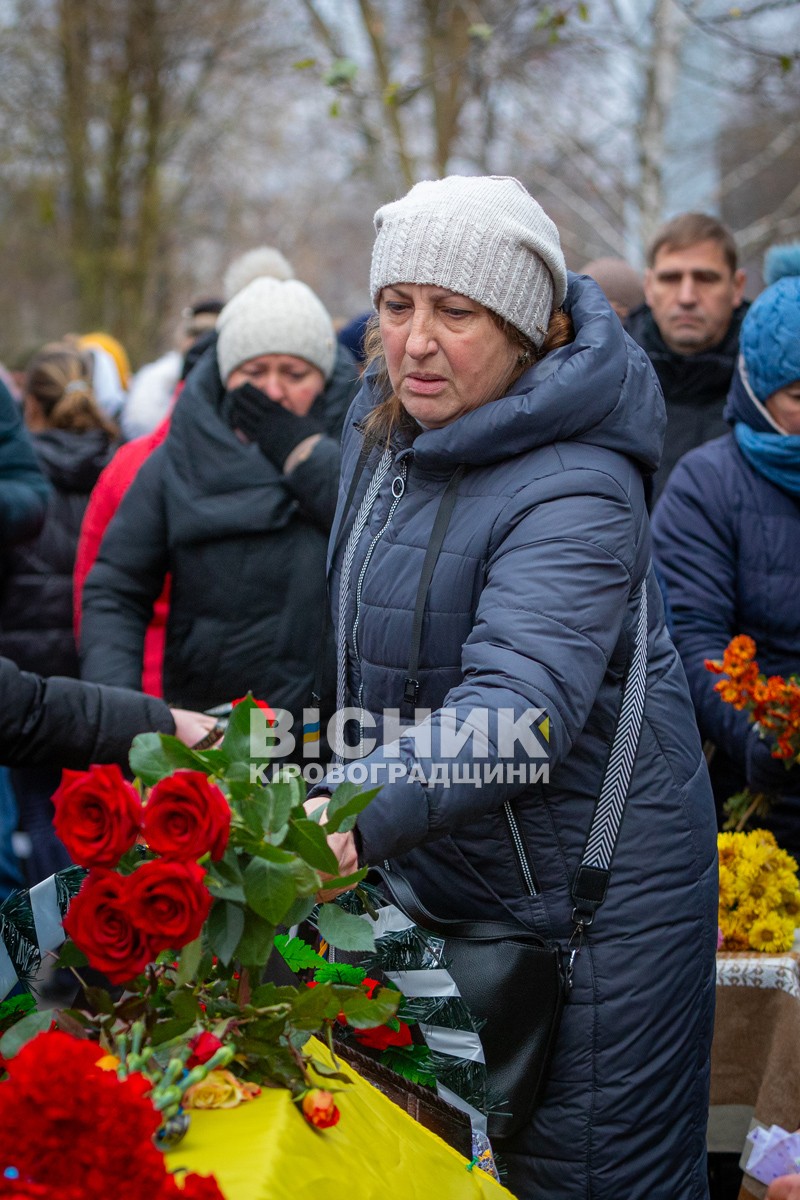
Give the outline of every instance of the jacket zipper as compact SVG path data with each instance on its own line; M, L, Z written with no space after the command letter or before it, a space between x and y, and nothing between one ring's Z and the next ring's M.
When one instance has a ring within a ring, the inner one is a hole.
M504 805L504 811L511 835L513 844L525 889L530 896L536 896L539 891L538 882L528 857L527 850L518 825L511 803L507 801Z
M358 577L356 592L356 609L352 629L352 643L354 664L360 664L358 645L358 629L360 621L361 604L363 583L373 553L377 544L389 527L395 511L405 491L406 467L406 461L400 461L398 474L392 479L392 489L394 497L383 525L374 536L366 552ZM359 686L358 702L359 707L363 707L363 678ZM361 743L363 736L363 728L359 733L359 743ZM400 482L399 490L395 490L399 478Z

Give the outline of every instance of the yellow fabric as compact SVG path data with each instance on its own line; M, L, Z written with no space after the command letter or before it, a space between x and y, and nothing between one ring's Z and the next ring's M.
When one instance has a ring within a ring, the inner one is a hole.
M166 1157L170 1171L181 1167L203 1174L214 1174L227 1200L432 1200L511 1200L511 1194L478 1168L467 1171L467 1161L435 1135L424 1128L343 1063L340 1067L353 1082L349 1085L333 1082L341 1118L336 1126L320 1132L308 1126L284 1089L264 1089L260 1097L231 1110L192 1111L190 1128L180 1145ZM327 1048L312 1039L313 1054L331 1063Z
M79 344L82 349L90 349L97 345L110 354L117 368L122 387L127 390L130 384L132 372L126 350L120 342L113 335L100 331L96 331L78 337Z

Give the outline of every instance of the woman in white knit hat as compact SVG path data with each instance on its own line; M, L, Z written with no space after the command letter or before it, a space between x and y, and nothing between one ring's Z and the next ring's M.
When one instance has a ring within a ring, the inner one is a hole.
M243 695L248 689L275 707L287 709L298 723L311 698L325 610L325 549L336 500L342 422L357 388L357 370L348 353L338 348L331 320L319 298L302 281L257 278L230 300L219 316L217 340L189 375L173 415L169 435L141 469L109 527L85 587L81 647L83 677L141 687L143 637L153 605L168 573L172 582L164 661L164 695L207 709Z
M338 639L338 707L362 710L338 746L346 775L380 789L351 832L330 835L343 875L360 865L385 864L395 901L413 908L399 875L433 918L508 922L553 940L571 964L571 984L542 1091L533 1076L511 1095L497 1095L488 1128L508 1169L508 1186L522 1200L698 1200L706 1195L705 1128L714 989L717 895L715 823L708 778L683 671L665 628L662 600L652 572L643 476L657 467L665 422L663 400L648 359L628 338L595 282L567 274L556 227L514 178L451 178L421 184L377 212L371 286L378 317L372 356L343 446L343 475L330 581ZM530 1049L539 997L526 977L500 983L500 953L484 1001L483 1053L501 1094ZM432 1029L441 1082L456 1092L457 1067L481 1056L450 1029ZM317 808L331 782L306 803ZM505 1002L507 1028L496 1025Z

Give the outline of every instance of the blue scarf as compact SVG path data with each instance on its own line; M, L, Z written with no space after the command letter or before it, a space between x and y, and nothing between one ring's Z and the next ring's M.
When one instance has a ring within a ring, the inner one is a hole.
M734 434L738 445L744 457L756 471L778 487L794 496L800 496L800 435L785 435L777 433L756 431L743 422L737 422L734 427Z

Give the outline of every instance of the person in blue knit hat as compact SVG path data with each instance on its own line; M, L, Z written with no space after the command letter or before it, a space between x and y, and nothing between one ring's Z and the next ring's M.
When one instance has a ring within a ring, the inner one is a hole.
M714 747L711 772L718 809L727 798L745 787L779 801L756 823L772 829L782 846L800 858L800 765L788 766L772 757L773 743L748 721L747 714L723 703L714 689L715 677L704 668L705 659L720 659L731 637L745 633L755 639L759 666L766 675L800 673L800 605L797 601L797 565L800 560L800 243L772 248L765 258L766 288L748 310L742 325L739 358L724 413L733 431L686 454L671 476L653 516L654 549L668 587L674 622L674 637L688 677L702 736Z

